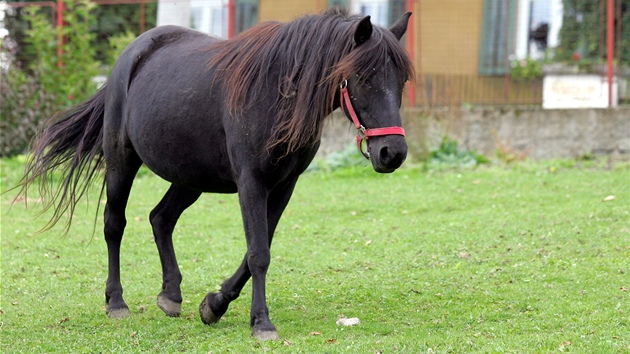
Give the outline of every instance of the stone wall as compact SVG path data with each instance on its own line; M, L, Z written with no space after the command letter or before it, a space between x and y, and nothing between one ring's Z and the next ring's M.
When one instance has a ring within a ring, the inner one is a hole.
M406 130L411 152L436 147L444 135L457 139L462 147L475 150L488 156L493 156L497 150L501 149L534 159L573 158L589 155L616 155L624 159L630 159L630 107L623 107L612 109L551 110L527 107L475 107L473 108L440 108L429 111L418 109L411 109L404 112L403 124ZM342 149L346 144L354 142L355 130L348 120L336 111L325 126L320 152L321 156Z

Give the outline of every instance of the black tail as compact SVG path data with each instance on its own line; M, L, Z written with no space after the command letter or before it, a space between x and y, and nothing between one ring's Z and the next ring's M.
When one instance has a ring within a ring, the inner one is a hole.
M104 86L96 94L86 101L67 110L58 113L40 127L31 147L31 153L26 166L20 193L26 197L28 187L34 182L38 182L40 195L43 201L44 211L53 208L54 213L50 221L42 230L50 229L69 211L68 220L64 231L68 232L77 202L85 194L103 163L102 147L105 94ZM56 186L54 175L58 169L61 173L62 183Z

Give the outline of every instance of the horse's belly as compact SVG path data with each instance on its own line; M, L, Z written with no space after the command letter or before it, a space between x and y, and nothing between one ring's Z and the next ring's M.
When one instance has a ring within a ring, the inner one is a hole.
M204 124L201 119L181 119L178 123L174 117L169 119L148 115L153 118L135 119L135 123L128 126L128 135L133 148L144 163L155 173L167 181L186 188L203 192L228 193L235 193L237 190L232 173L224 139L219 128L207 122L214 117L206 117ZM192 115L188 118L196 118Z
M210 166L181 155L181 159L171 158L157 158L140 156L149 169L162 178L176 185L201 192L220 193L237 193L237 188L236 184L229 175L216 168L219 166Z
M171 161L163 161L157 164L152 161L145 162L149 169L162 178L176 185L201 192L220 193L233 193L237 192L236 184L228 177L216 170L216 167L199 165L192 161L181 160L176 162Z

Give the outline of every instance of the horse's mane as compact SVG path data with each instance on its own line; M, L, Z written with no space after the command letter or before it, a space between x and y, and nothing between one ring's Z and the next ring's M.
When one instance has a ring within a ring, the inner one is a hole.
M266 85L277 85L276 111L278 115L267 148L283 146L286 154L318 141L321 135L321 121L332 112L338 85L351 74L367 78L374 67L383 67L389 57L408 80L414 78L413 67L404 49L389 30L374 26L371 38L354 49L354 30L362 17L348 14L346 10L334 8L318 15L307 15L288 23L268 22L262 23L242 33L233 39L219 42L209 49L217 52L210 60L210 66L217 69L217 76L222 83L230 113L237 116L261 98ZM277 69L278 77L272 77L268 74ZM278 81L269 83L270 79Z

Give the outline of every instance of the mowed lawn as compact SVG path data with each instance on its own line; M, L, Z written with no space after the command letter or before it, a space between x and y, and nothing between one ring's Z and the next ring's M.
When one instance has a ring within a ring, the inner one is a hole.
M249 316L251 289L249 283L219 323L210 327L200 322L197 307L207 291L216 291L224 279L235 271L244 254L245 244L237 200L235 195L205 195L181 217L173 239L184 278L182 317L169 319L155 305L161 286L161 269L147 216L169 185L143 169L133 188L127 214L128 224L122 248L122 281L132 317L111 321L104 313L104 290L107 273L107 256L102 234L102 205L95 225L98 188L79 204L70 232L64 238L61 224L42 234L34 234L46 224L48 213L36 219L40 202L34 188L26 202L10 206L14 191L2 195L1 349L1 353L78 352L242 353L257 352L313 353L537 353L544 352L617 353L630 352L630 171L626 163L556 161L489 166L475 169L431 171L423 167L407 167L389 175L378 175L366 166L326 173L318 172L304 174L281 221L274 240L267 290L271 318L283 340L263 343L250 337ZM2 161L2 191L18 182L22 169L21 158ZM358 317L361 324L347 328L334 323L341 317Z

